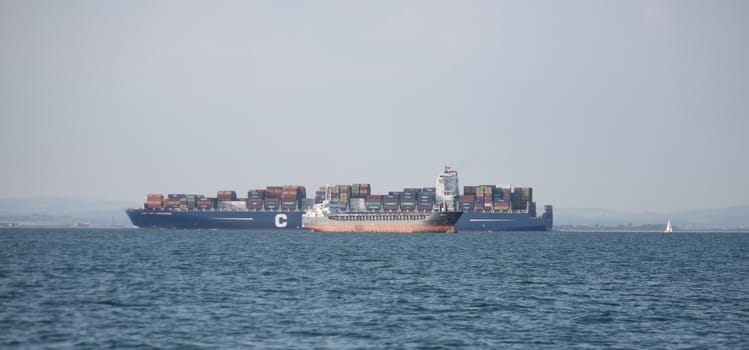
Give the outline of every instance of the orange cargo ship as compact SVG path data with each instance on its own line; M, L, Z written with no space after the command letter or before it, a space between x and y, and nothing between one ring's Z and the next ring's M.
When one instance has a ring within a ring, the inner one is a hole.
M388 213L366 212L344 212L345 206L339 202L326 199L323 203L317 204L303 215L303 222L304 228L319 232L392 232L404 233L427 232L455 232L454 227L462 213L458 211L448 211L443 209L438 211L424 212L400 212Z

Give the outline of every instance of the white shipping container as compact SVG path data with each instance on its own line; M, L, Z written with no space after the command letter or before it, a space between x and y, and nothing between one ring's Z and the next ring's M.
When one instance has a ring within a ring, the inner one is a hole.
M247 208L246 203L246 201L218 201L217 204L217 208L222 209L245 209Z
M349 202L349 206L350 210L355 211L365 211L367 210L366 205L366 200L363 198L351 198Z

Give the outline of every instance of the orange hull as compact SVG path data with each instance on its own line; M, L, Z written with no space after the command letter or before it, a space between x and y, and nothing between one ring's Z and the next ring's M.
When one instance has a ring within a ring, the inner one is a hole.
M311 224L305 225L305 228L319 232L378 232L401 233L432 232L454 232L454 225L426 224L387 224L383 223L371 224L353 224L338 224L334 225L316 224Z

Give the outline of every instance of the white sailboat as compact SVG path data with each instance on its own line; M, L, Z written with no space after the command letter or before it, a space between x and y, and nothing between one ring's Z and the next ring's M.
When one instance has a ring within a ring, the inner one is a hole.
M666 227L664 231L665 233L669 233L673 232L672 226L669 219L666 226Z

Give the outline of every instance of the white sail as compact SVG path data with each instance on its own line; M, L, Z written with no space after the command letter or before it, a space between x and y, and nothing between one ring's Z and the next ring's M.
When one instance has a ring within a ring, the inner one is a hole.
M673 230L669 219L666 226L666 227L664 231L665 233L669 233L673 232Z

